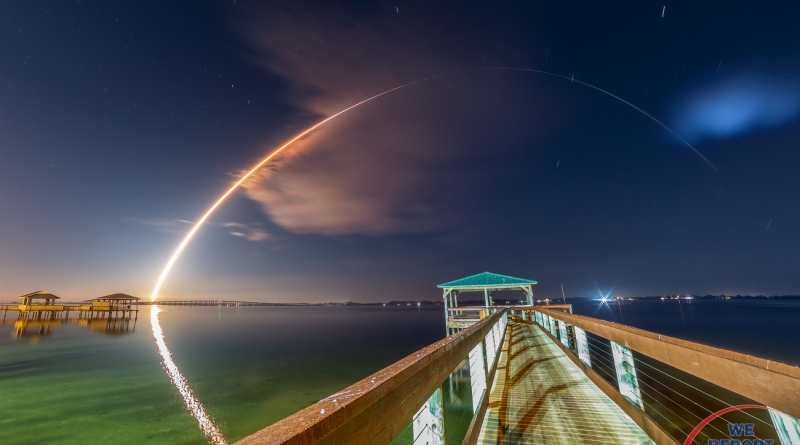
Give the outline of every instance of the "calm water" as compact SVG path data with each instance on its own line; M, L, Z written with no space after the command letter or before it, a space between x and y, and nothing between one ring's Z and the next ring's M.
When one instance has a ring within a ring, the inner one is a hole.
M176 363L228 440L234 441L314 403L422 347L440 339L444 333L442 308L326 307L301 308L293 307L204 308L163 307L159 318ZM0 444L146 443L205 444L205 440L162 370L150 329L149 308L144 307L135 326L125 334L109 335L72 324L51 327L49 335L37 336L35 327L29 327L24 337L14 338L13 320L0 328ZM573 312L619 322L661 333L761 356L795 365L800 364L800 352L795 344L800 335L800 302L708 301L696 300L692 302L635 302L603 307L595 302L576 303Z
M289 307L204 308L163 307L159 317L175 361L229 441L239 439L332 394L444 336L442 309L337 307L293 308ZM25 337L15 339L13 322L0 328L0 444L156 443L187 444L207 443L162 369L150 329L149 307L144 307L133 331L123 335L105 335L70 323L51 328L50 335L42 337L28 335L37 330L29 327Z

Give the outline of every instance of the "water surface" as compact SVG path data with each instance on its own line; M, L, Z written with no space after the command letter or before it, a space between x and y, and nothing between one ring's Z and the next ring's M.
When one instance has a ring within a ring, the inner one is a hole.
M235 441L338 391L444 336L442 309L390 307L185 307L165 306L159 317L174 359L194 391L229 441ZM0 427L0 444L156 443L187 444L207 443L161 366L150 328L149 308L144 306L134 327L127 333L108 335L69 323L51 327L49 335L39 336L29 327L24 337L15 338L13 321L0 327Z
M425 308L389 307L188 307L164 306L159 317L176 364L228 440L233 442L332 394L444 336L442 306ZM50 327L49 334L39 335L37 327L29 326L23 337L15 337L14 319L0 326L0 434L1 444L76 444L95 443L140 444L144 443L205 444L206 440L162 369L150 328L150 310L146 305L126 331L108 334L99 326L80 326L69 322ZM800 366L800 352L795 343L800 334L800 301L716 300L671 301L637 301L602 305L598 302L576 302L573 312L623 323L668 335L754 355Z

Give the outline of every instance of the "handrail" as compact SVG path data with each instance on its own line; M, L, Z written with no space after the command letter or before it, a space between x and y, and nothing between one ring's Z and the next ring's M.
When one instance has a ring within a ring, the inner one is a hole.
M417 411L458 365L489 333L502 318L506 311L499 311L494 314L455 334L422 349L327 398L241 440L236 444L290 444L295 445L368 443L372 445L388 444L410 422Z
M579 315L550 310L543 307L533 309L627 347L635 351L697 377L763 404L777 409L795 417L800 417L800 368L745 354L679 339L624 325Z

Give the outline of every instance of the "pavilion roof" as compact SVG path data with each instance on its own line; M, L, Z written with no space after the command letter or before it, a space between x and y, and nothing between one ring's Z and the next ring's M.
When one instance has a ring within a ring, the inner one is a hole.
M140 298L121 293L116 293L109 295L105 296L96 298L93 300L140 300Z
M59 299L61 298L49 292L44 290L39 291L34 292L18 297L19 298L44 299Z
M538 283L532 280L514 277L488 272L484 272L478 274L452 281L437 285L438 288L490 288L513 287L525 285L534 285Z

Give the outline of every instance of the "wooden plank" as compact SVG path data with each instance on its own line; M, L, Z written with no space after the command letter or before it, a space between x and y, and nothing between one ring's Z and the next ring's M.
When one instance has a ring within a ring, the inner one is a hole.
M580 361L578 357L569 350L564 347L560 340L554 337L541 326L531 321L523 321L522 323L533 325L537 328L565 353L566 356L607 396L647 434L657 445L678 445L679 443L653 419L643 411L636 408L614 387L592 369Z
M653 444L651 438L594 385L542 331L528 324L510 323L501 355L497 375L492 385L489 406L479 442L483 445L512 444L562 444L567 445L593 443ZM665 443L675 445L674 441Z

